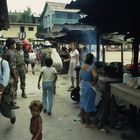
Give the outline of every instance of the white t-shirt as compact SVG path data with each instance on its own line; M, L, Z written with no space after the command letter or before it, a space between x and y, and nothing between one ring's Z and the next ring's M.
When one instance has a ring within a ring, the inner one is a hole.
M41 82L47 82L54 81L55 77L55 75L57 72L55 68L53 67L49 67L43 66L41 70L42 73L43 71L43 81Z

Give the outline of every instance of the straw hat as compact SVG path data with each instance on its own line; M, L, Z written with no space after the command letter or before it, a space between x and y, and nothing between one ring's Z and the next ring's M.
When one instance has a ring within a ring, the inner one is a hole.
M81 44L79 44L79 48L81 49L85 47L85 45Z
M49 41L45 41L44 44L46 46L51 46L51 43Z

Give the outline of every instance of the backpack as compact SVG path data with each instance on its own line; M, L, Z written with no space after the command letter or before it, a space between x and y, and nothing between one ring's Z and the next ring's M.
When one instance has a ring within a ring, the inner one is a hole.
M3 93L0 106L0 111L3 116L9 118L11 117L11 112L12 108L11 107L9 98L7 98L7 95ZM3 66L2 65L3 61L3 57L0 63L2 77L0 78L4 78L3 75Z
M78 66L76 68L75 66L76 74L76 88L75 88L71 91L71 95L70 96L73 101L78 101L79 103L80 99L80 93L79 80L79 73L81 68L82 67Z

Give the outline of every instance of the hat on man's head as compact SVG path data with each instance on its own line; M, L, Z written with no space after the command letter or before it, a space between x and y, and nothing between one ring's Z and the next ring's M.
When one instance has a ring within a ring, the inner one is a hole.
M51 46L51 43L49 41L45 41L44 44L44 46Z
M79 48L81 49L85 47L85 45L81 44L79 44Z

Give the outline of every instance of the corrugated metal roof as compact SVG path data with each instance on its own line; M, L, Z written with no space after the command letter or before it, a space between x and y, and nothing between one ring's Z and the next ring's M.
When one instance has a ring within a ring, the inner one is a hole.
M66 3L50 2L47 2L49 7L53 10L55 11L59 11L72 12L77 12L80 10L74 9L65 9Z
M56 11L66 12L70 12L74 13L75 12L76 13L80 11L79 9L65 9L66 3L62 3L58 2L60 3L56 2L46 2L45 6L41 15L40 18L43 16L48 6L53 10Z
M46 2L48 3L48 7L49 6L53 9L65 9L65 5L67 4L63 3L53 2Z

